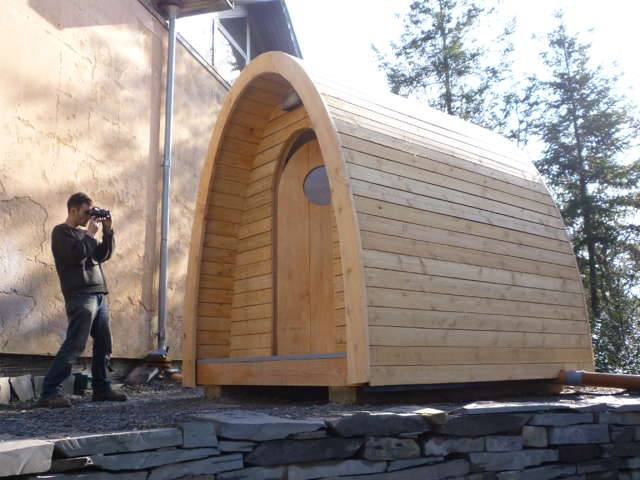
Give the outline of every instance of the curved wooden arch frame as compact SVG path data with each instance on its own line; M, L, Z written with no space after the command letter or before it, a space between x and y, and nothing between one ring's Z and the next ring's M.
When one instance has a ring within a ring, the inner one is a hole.
M351 385L366 383L369 377L369 347L367 321L367 305L360 231L354 203L338 133L325 102L310 77L296 58L277 52L268 52L253 60L236 80L225 100L213 130L201 175L198 189L188 264L185 294L183 325L183 384L192 387L196 385L196 323L199 281L203 242L205 231L205 219L216 158L224 136L225 128L245 90L255 80L265 74L277 74L288 82L301 99L317 137L323 159L327 169L336 219L343 270L345 301L347 356L347 383Z

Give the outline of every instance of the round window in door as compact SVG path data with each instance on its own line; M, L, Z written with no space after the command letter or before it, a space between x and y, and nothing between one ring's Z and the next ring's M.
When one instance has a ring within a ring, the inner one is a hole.
M303 185L304 194L311 203L318 205L329 205L331 202L331 193L327 173L324 165L313 168L306 176Z

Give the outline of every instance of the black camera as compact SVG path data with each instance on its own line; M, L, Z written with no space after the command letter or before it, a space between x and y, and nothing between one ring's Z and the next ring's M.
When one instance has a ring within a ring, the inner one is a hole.
M93 218L109 218L110 216L110 211L106 209L104 209L97 207L93 207L89 210L88 210L87 214Z

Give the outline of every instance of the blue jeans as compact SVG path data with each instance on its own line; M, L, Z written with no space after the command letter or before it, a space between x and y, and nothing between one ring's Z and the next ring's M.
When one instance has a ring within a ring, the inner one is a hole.
M42 399L61 393L61 384L71 373L73 363L80 357L86 345L89 335L93 338L92 377L92 385L94 393L104 393L110 391L111 385L107 375L107 367L108 357L111 353L111 334L109 324L109 312L105 294L78 294L67 299L65 305L68 321L68 328L66 337L43 381Z

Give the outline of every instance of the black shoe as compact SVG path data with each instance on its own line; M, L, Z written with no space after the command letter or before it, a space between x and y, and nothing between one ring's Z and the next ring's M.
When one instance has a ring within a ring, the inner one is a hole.
M127 400L127 396L125 394L111 390L103 393L98 393L94 392L92 397L92 401L95 402L108 401L112 401L123 402Z
M72 406L71 400L60 394L55 394L51 396L46 398L41 398L36 402L36 407L47 408L68 408Z

